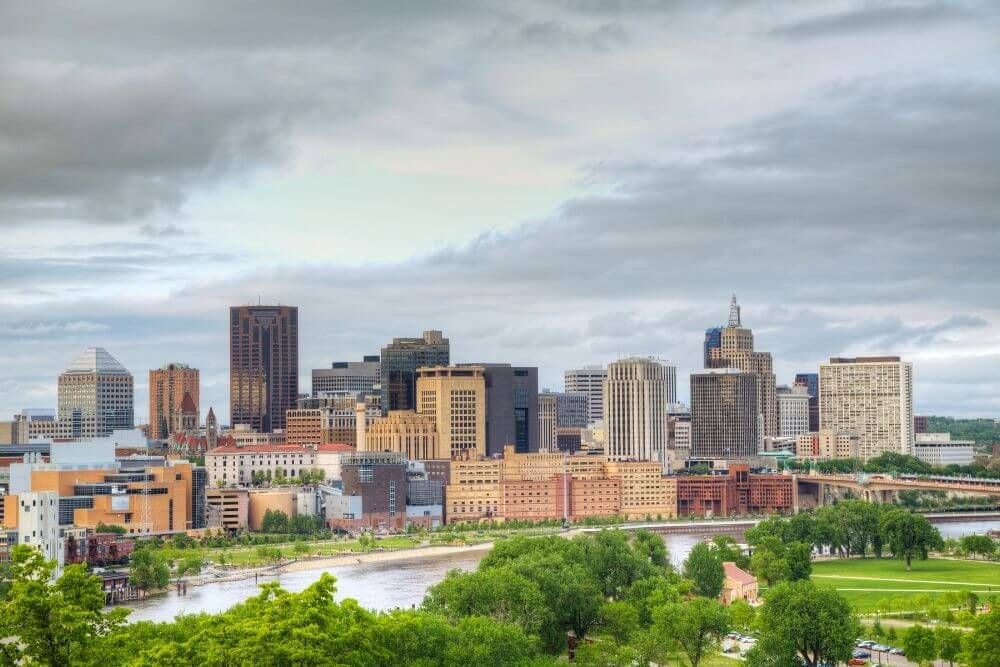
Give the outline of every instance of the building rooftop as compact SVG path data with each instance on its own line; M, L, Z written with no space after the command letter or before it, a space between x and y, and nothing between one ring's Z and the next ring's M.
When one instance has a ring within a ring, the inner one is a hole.
M751 584L757 582L756 577L740 568L733 562L724 562L723 564L725 576L728 578L743 584Z
M102 347L90 347L78 354L66 369L65 373L93 373L130 375L129 371L106 350Z
M304 446L291 444L260 444L258 445L247 445L241 446L229 445L217 447L206 452L206 456L211 455L233 454L288 453L309 453L315 450Z

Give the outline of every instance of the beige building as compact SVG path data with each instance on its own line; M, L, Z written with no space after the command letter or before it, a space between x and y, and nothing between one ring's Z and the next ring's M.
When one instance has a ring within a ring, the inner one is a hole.
M251 531L260 531L263 526L263 521L267 511L280 511L290 518L296 515L296 491L283 489L279 490L254 490L249 492L248 511L248 526Z
M742 327L739 308L734 295L732 300L728 325L721 329L720 346L707 350L706 365L711 368L731 368L756 375L758 379L757 402L760 426L758 436L761 440L765 437L773 437L779 434L776 386L771 353L755 351L752 330Z
M316 446L325 442L323 428L323 411L319 409L291 409L286 411L285 422L285 442L289 444Z
M663 461L668 447L667 406L669 397L666 368L657 359L632 357L609 364L603 390L604 414L606 435L605 452L610 460Z
M387 451L404 453L409 460L451 459L451 452L442 447L437 430L437 420L433 417L418 414L414 411L399 411L393 410L385 417L376 419L367 430L365 451Z
M859 440L859 456L866 460L886 452L912 454L914 439L913 400L913 375L912 364L901 361L899 357L888 356L882 357L834 358L820 366L820 395L819 402L821 430L856 433Z
M248 527L249 509L249 493L248 489L230 488L207 488L206 496L207 528L221 528L229 532L245 531Z
M792 387L782 386L777 388L777 401L779 421L778 437L794 437L809 432L809 398L806 386L796 385Z
M758 603L758 586L756 577L740 568L733 562L723 562L724 576L722 592L720 596L720 601L727 605L739 600L743 600L754 606Z
M316 469L316 449L294 445L247 445L245 446L220 446L205 453L205 462L210 486L232 486L249 485L253 479L253 474L259 472L270 473L273 479L279 469L286 477L297 477L301 472Z
M795 439L795 453L797 458L804 459L832 459L859 458L859 440L856 434L848 432L836 432L829 430L820 430L819 432L799 434Z
M439 441L439 452L449 454L451 458L484 456L486 452L486 405L485 368L478 366L437 366L418 369L416 375L417 413L435 420Z
M102 347L92 347L81 352L58 378L58 420L69 424L71 437L78 438L104 437L116 430L132 429L134 425L134 386L132 374Z
M605 468L607 477L620 479L621 503L621 511L629 519L643 520L648 518L656 520L674 518L677 513L677 485L676 478L663 476L659 462L608 462Z
M248 425L241 424L224 433L238 446L282 445L286 443L286 436L284 431L280 429L273 432L260 432L252 431Z

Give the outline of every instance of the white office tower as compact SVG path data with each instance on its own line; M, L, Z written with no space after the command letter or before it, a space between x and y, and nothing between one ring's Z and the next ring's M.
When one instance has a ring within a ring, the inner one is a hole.
M612 460L663 461L668 443L667 412L667 375L664 365L654 358L642 358L632 357L609 364L604 385L604 412L606 432L606 455Z
M805 386L797 385L792 387L784 386L778 386L776 392L778 412L779 431L778 437L793 437L809 432L809 397Z
M585 394L588 398L588 424L604 420L604 410L603 387L607 372L603 366L592 365L578 369L565 371L564 376L565 393Z
M89 438L109 436L114 430L128 430L134 427L134 400L133 375L102 347L91 347L80 353L58 378L58 421L69 424L71 438Z
M858 437L859 456L865 460L887 452L912 455L914 438L913 401L913 365L894 357L833 358L820 366L820 427L824 430L855 433Z

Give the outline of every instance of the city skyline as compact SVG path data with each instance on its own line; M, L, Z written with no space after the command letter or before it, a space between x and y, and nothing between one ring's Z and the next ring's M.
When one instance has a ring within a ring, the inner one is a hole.
M291 303L301 308L300 384L335 360L362 358L393 338L433 328L449 333L454 361L486 360L539 367L539 387L560 388L563 370L640 354L671 359L682 379L700 368L704 329L725 322L725 301L736 290L759 347L772 353L779 384L835 356L898 355L914 363L917 413L994 417L1000 414L1000 279L995 267L1000 103L1000 48L994 37L1000 10L990 2L733 3L713 1L657 4L512 2L445 5L303 3L295 10L150 3L126 12L102 3L67 28L68 7L0 6L0 84L10 93L0 108L0 224L6 239L0 254L0 414L55 405L55 378L79 349L101 345L135 375L136 405L146 406L148 370L177 359L201 370L201 409L229 415L225 309L245 302Z

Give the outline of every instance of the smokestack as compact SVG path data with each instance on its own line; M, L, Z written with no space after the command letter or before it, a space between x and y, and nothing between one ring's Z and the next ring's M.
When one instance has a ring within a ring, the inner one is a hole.
M367 451L366 433L367 429L366 418L366 404L363 402L356 402L356 451Z

